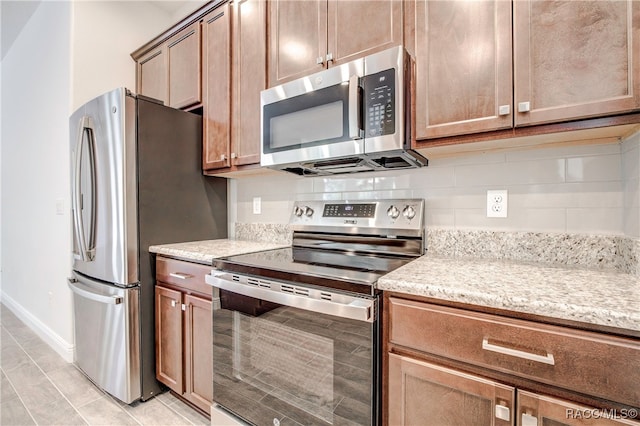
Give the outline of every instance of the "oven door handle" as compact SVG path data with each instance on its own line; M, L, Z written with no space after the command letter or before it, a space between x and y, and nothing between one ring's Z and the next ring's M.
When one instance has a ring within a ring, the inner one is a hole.
M332 300L334 295L331 291L319 291L321 297L305 296L283 291L278 283L273 283L271 288L255 286L222 278L226 273L219 271L214 271L205 277L206 282L216 288L254 298L313 312L322 313L339 317L374 323L375 313L375 300L341 294L335 294L338 301Z

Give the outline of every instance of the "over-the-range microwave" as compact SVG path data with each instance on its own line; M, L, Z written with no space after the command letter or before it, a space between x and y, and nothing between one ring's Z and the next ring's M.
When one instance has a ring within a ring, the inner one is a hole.
M414 137L414 109L412 103L414 61L401 45L354 61L333 67L308 76L261 91L261 166L307 176L422 167L428 164L427 159L410 148Z

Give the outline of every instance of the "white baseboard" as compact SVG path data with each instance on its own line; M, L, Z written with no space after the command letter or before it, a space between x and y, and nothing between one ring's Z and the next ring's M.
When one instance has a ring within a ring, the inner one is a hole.
M21 305L9 296L3 292L0 292L0 301L18 317L22 321L61 356L67 362L72 363L74 360L74 345L66 341L40 320L28 311Z

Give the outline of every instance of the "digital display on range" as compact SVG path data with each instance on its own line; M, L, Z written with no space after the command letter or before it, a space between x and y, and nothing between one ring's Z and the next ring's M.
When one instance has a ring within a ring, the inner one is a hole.
M368 218L374 217L376 204L325 204L323 213L323 217L345 217Z

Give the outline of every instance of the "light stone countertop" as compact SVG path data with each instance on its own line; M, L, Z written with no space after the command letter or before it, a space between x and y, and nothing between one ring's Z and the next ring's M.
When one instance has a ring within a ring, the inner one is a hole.
M184 260L212 265L214 259L222 257L273 249L287 247L289 244L280 244L238 240L219 239L217 240L209 240L159 245L154 245L149 247L150 252Z
M563 267L548 266L532 263L480 259L455 259L427 255L401 267L379 279L377 285L379 289L480 306L500 309L636 331L640 331L640 277L624 273Z

